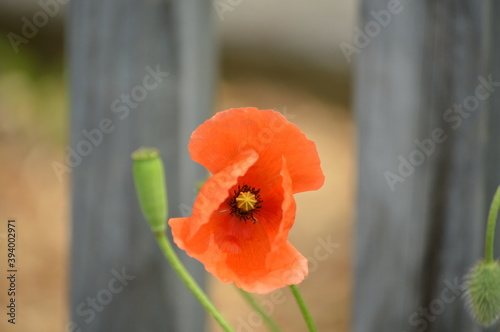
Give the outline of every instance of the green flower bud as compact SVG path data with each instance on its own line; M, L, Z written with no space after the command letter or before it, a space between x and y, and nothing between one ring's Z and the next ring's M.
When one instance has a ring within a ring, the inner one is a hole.
M153 232L161 232L166 229L167 211L167 198L165 186L163 163L159 155L159 150L152 148L140 148L132 154L133 164L133 175L137 194L144 217L149 224Z
M498 319L500 315L500 267L498 261L487 263L480 261L476 266L471 269L468 276L468 286L466 294L468 306L473 316L478 323L484 326L489 326L495 323Z

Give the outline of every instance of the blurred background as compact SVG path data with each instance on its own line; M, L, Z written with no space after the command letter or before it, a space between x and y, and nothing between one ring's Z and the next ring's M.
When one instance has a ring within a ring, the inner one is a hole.
M350 331L352 260L352 231L355 179L354 129L351 111L351 68L339 47L340 41L350 41L357 16L357 2L352 0L321 0L310 2L296 0L254 1L234 1L222 13L215 0L211 14L217 25L219 52L219 71L213 112L241 106L251 106L276 109L302 129L317 145L326 177L326 184L321 190L297 195L297 220L289 239L310 261L310 274L300 287L321 331ZM1 0L0 5L0 145L0 219L15 218L18 222L19 302L18 323L12 331L63 332L71 318L68 297L71 226L70 215L71 178L66 174L61 182L54 172L53 161L64 161L69 138L70 116L68 93L67 62L64 42L67 5L61 1L56 14L35 30L26 25L43 9L43 1L19 0ZM232 287L209 277L208 288L216 304L235 326L242 331L266 331L265 327L255 322L252 312ZM286 331L304 331L304 324L290 293L279 291L284 293L283 300L272 306L273 315ZM329 240L335 243L335 250L319 256L317 248ZM0 283L0 307L4 308L6 300L3 283ZM207 321L207 331L219 331L212 321ZM10 330L2 314L0 331ZM5 229L0 229L0 244L6 240ZM0 268L5 266L4 251L0 251ZM269 296L258 297L262 301L269 300Z

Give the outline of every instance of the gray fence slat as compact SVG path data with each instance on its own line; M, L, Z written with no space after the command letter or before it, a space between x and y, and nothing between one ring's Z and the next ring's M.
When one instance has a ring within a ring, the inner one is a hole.
M202 309L173 273L161 254L140 212L132 183L130 153L142 145L159 147L165 162L168 187L170 216L183 216L193 201L195 183L206 176L205 171L190 161L187 145L191 131L209 116L212 103L212 91L216 72L214 34L210 3L203 1L150 1L114 0L105 2L93 0L75 0L70 3L67 34L72 118L71 147L76 150L90 140L81 132L99 128L100 121L106 117L112 125L113 132L103 134L102 142L92 145L92 152L81 160L72 170L72 213L71 296L70 311L73 323L84 331L203 331L205 322ZM84 303L80 309L89 309L86 298L104 296L115 271L121 272L124 267L127 274L135 276L121 292L113 295L113 299L92 317L76 310ZM183 255L188 265L200 282L204 281L204 270L201 265ZM131 106L126 106L127 101L119 101L123 94L131 94ZM158 70L169 74L156 74L156 82L150 72ZM148 75L152 76L145 87L143 80Z
M478 76L487 77L485 69L489 57L483 36L489 30L484 3L465 0L427 2L401 1L403 7L356 58L356 117L359 135L359 169L356 238L356 250L353 327L356 332L377 331L480 331L464 308L460 290L452 284L462 285L464 275L482 254L486 212L491 196L487 196L486 175L487 152L493 145L493 140L486 141L488 106L493 98L481 103L469 116L452 122L445 114L455 103L461 104L470 96L474 96L479 83ZM425 156L422 164L398 173L400 155L408 161L412 154L415 161L419 148L415 140L420 142L433 137L433 131L441 128L448 138L442 143L434 142L435 150ZM387 9L390 2L366 0L362 2L361 28L374 19L372 12ZM384 176L385 171L401 176L404 182L395 184L392 192Z

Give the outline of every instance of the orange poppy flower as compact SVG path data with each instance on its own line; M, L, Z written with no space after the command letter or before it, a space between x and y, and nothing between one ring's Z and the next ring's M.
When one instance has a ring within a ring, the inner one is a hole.
M193 160L203 165L213 174L202 187L195 201L191 217L169 219L175 243L189 255L201 261L207 270L225 283L232 282L246 291L264 294L287 285L300 283L308 273L307 261L288 241L288 233L294 222L296 208L293 193L318 189L323 185L324 179L315 145L294 125L290 123L279 113L272 110L259 110L255 108L237 108L218 113L201 125L192 133L189 148Z

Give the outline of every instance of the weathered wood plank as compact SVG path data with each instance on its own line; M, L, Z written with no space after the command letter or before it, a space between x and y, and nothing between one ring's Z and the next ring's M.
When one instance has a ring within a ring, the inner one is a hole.
M102 122L107 123L108 133L103 133L100 143L91 143L91 152L72 169L72 212L71 297L70 310L73 322L85 331L202 331L204 327L204 315L200 307L174 274L162 256L140 212L132 183L130 153L142 145L160 147L165 163L169 195L170 216L182 216L180 207L192 205L194 184L205 176L204 171L190 160L187 147L190 132L209 115L215 74L215 47L212 43L214 31L210 13L211 3L203 1L149 1L115 0L104 2L95 0L75 1L70 4L67 34L72 118L71 147L77 151L91 140L81 131L96 132ZM123 268L128 275L135 276L100 310L90 310L87 301L88 297L104 298L116 270L121 273ZM187 258L189 268L203 282L203 267Z
M356 110L359 135L359 174L357 215L355 300L353 320L354 331L480 331L464 309L461 293L462 278L482 253L486 209L490 196L486 197L485 172L486 149L493 143L485 140L488 96L484 102L476 97L476 89L481 83L477 76L488 77L484 70L488 57L483 36L487 29L484 2L464 1L401 2L402 10L392 15L392 19L357 57L356 82ZM360 27L375 19L371 11L387 10L393 1L370 1L362 1L362 18ZM394 174L392 191L385 178Z

